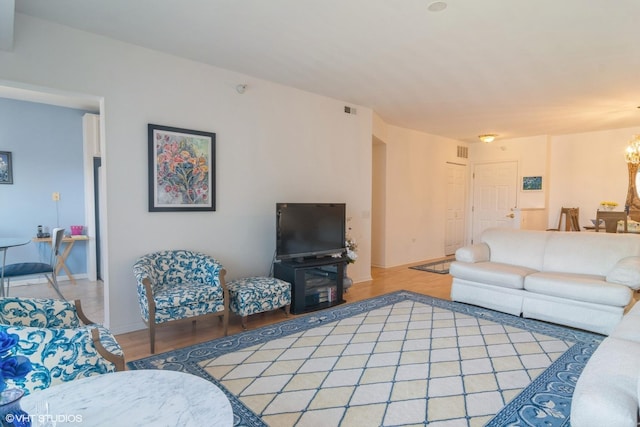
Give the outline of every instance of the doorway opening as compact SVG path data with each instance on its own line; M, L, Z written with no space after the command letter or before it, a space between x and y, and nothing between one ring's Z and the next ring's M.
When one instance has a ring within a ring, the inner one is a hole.
M101 257L91 254L89 248L90 244L99 248L104 239L98 239L97 243L95 233L99 230L93 223L95 218L99 217L100 211L104 212L104 203L98 204L98 198L94 199L93 194L104 193L104 182L95 183L94 176L93 154L87 154L83 143L83 177L77 179L84 179L84 203L85 231L90 237L86 245L87 249L86 262L87 280L81 279L82 284L74 285L71 289L79 287L88 282L94 283L102 278L102 273L106 267L105 263L100 261ZM67 94L58 90L27 85L17 82L3 81L0 87L0 97L18 101L22 101L53 106L99 113L91 115L101 118L104 110L102 99L94 96L73 94ZM99 297L100 307L95 310L101 314L94 320L99 320L108 301L107 283L97 283L94 289L86 294L86 299L93 301L95 294L100 293ZM100 266L100 277L98 278L95 272L95 266L98 262ZM65 293L65 297L72 299L75 291L70 291L69 297ZM100 135L99 119L96 134ZM84 123L79 123L77 127L84 129ZM48 144L46 140L41 144ZM105 324L108 322L105 315Z

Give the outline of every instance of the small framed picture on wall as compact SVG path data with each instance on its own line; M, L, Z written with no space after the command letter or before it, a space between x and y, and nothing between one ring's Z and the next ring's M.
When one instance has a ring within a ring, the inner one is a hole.
M543 180L543 176L526 176L522 178L522 191L542 191L543 187L542 186Z
M0 184L13 184L13 174L12 153L7 151L0 151Z

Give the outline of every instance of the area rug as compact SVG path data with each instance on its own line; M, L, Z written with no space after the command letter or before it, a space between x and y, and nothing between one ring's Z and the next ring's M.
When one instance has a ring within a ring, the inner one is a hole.
M127 363L129 369L168 369L191 373L207 379L222 389L233 405L235 426L400 426L405 425L454 426L569 426L571 399L575 384L585 364L603 338L599 335L399 290L388 295L339 306L269 326Z
M409 268L423 271L441 274L448 274L450 265L455 259L455 257L449 257L444 259L423 264L409 267Z

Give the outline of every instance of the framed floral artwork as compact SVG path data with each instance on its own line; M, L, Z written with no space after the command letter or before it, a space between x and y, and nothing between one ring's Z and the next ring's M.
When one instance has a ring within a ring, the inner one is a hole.
M215 133L148 124L149 186L149 212L176 211L215 211Z
M12 153L7 151L0 151L0 184L13 184L13 176L12 169L13 171L12 157Z

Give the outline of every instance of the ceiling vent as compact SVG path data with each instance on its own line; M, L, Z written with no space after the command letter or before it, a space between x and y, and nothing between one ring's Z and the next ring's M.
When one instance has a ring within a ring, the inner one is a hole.
M467 159L468 157L468 147L464 146L457 146L457 157Z

